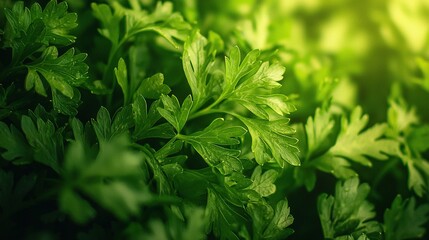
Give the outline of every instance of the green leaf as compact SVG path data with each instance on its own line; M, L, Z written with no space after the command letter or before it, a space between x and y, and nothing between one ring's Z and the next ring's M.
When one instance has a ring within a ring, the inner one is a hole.
M172 185L166 175L161 165L157 160L151 150L146 147L140 147L140 149L144 155L144 158L148 166L149 166L153 173L153 178L156 180L158 189L158 193L161 194L170 195L173 191Z
M7 117L12 113L11 109L13 106L13 104L8 102L10 101L9 100L15 91L16 87L15 84L11 84L11 85L5 88L2 86L0 86L0 120L1 120Z
M56 90L55 89L51 89L52 95L52 99L54 110L58 111L60 113L70 116L75 116L78 112L78 108L81 103L81 95L79 91L75 88L73 88L73 96L74 97L70 98L60 93ZM37 92L37 88L36 86L36 90Z
M390 106L388 110L388 121L389 127L387 135L395 140L397 144L394 155L401 159L403 163L407 166L409 174L408 181L408 187L414 191L419 196L423 196L424 193L428 191L429 174L429 162L422 155L429 145L428 145L425 137L428 133L427 126L422 124L418 125L419 121L415 108L409 108L404 100L400 98L390 100Z
M307 157L313 156L311 155L316 154L320 151L323 151L326 144L329 140L329 138L332 134L335 123L331 115L327 110L318 108L317 107L314 118L310 116L307 120L305 127L307 138L308 148Z
M209 79L208 75L210 71L214 64L215 48L211 51L208 50L209 44L206 38L201 35L198 31L194 31L189 37L185 43L182 58L183 69L192 92L192 96L194 101L193 109L197 109L201 107L208 99L208 91L207 86Z
M30 147L22 134L14 125L10 125L10 129L4 122L0 122L0 136L2 136L0 139L0 148L6 150L0 155L5 159L12 162L17 165L26 164L32 162L32 151Z
M128 142L124 136L118 136L105 144L101 145L98 154L94 157L86 151L81 141L74 141L68 149L66 154L64 171L65 181L60 199L60 204L62 211L70 214L75 221L82 223L86 222L95 215L91 206L76 193L79 192L90 198L120 219L124 220L128 219L131 215L137 215L140 211L140 205L146 202L150 201L151 196L139 180L143 174L142 166L143 156L139 153L127 149ZM74 211L76 207L84 207L88 212Z
M224 80L220 94L214 102L199 112L195 113L192 117L198 116L214 112L224 112L236 117L240 120L248 127L252 140L252 151L257 162L262 165L266 162L277 162L279 166L284 167L286 162L293 165L300 165L298 154L298 149L295 145L298 139L287 136L295 132L288 125L289 120L282 116L296 109L288 101L287 96L280 94L273 94L272 90L281 87L279 81L283 79L284 67L278 64L270 64L259 60L260 51L256 50L249 52L242 61L240 51L237 46L230 51L230 55L225 61L225 69ZM194 97L194 103L198 105L196 96L202 96L208 94L207 89L207 73L203 71L211 66L204 65L207 61L208 54L204 52L205 47L209 44L205 38L197 36L190 37L192 45L187 46L192 50L193 55L183 56L184 62L184 67L186 75ZM224 110L223 108L213 110L214 107L225 102L233 104L237 103L242 105L258 117L265 120L246 118L234 112ZM185 53L187 45L185 42ZM198 97L202 99L205 97Z
M158 100L153 102L148 111L147 104L145 98L141 95L137 95L134 99L132 106L133 116L135 125L135 129L133 133L133 137L138 140L146 138L154 138L152 137L161 138L172 138L175 134L173 127L167 123L154 126L161 117L157 109L161 106L161 101Z
M20 62L43 46L46 29L45 25L41 19L33 19L30 9L24 7L24 3L22 1L15 3L12 9L5 9L5 15L8 23L5 30L5 42L4 46L12 48L12 59L15 64ZM37 4L35 4L35 9L38 9Z
M34 160L45 165L50 167L58 173L60 172L59 161L58 156L62 154L63 148L63 144L62 129L55 130L53 123L49 120L45 121L37 117L36 126L33 121L30 117L24 115L21 120L21 126L24 133L29 143L33 150L34 156Z
M185 217L184 221L178 218L171 214L168 217L167 222L163 222L160 220L151 220L148 225L150 230L146 231L140 228L137 234L130 235L130 238L148 239L166 240L171 239L185 240L188 239L206 239L205 229L204 228L206 224L206 219L204 215L204 210L198 207L190 206L185 206L184 213L185 213Z
M285 167L286 163L296 166L301 165L298 156L299 149L295 146L298 140L290 136L292 134L296 131L288 125L290 119L281 119L273 121L270 121L240 117L244 124L248 127L252 140L252 152L254 153L256 161L261 165L267 162L271 162L275 161L281 168Z
M254 231L254 235L257 235L258 237L254 236L254 239L262 238L263 235L268 225L273 218L274 216L274 210L266 201L260 200L262 201L251 201L247 204L246 209L247 212L250 216L252 220L253 229Z
M111 120L109 111L104 107L101 107L97 114L97 116L96 120L92 119L91 121L98 139L101 142L109 141L109 140L111 136Z
M163 83L164 81L164 75L160 73L159 73L152 76L141 81L139 88L136 90L136 94L140 94L149 99L158 99L163 95L169 94L171 90L169 86Z
M60 193L59 200L59 205L60 210L67 214L77 223L82 224L87 223L90 219L95 218L96 212L92 206L86 200L81 197L75 192L68 188L64 188Z
M335 198L332 196L328 196L328 194L324 193L320 195L319 194L317 205L320 220L323 232L324 237L327 238L333 238L335 234L335 232L333 224L333 220L331 219L331 215L333 211L334 201L335 203Z
M140 205L144 202L151 197L148 192L146 193L142 190L135 187L128 183L119 181L114 181L105 184L95 183L90 183L81 187L82 190L99 204L103 207L110 211L118 218L122 220L127 220L130 216L134 215L138 215L140 211Z
M82 85L85 81L87 77L88 66L84 62L87 55L83 53L75 54L75 50L72 48L62 55L58 57L58 49L52 46L45 49L39 59L37 59L35 63L27 66L29 73L33 76L26 80L33 81L39 79L34 75L36 71L48 82L52 89L56 89L64 95L70 98L73 98L74 92L72 87ZM36 85L36 91L39 87L38 93L42 95L47 93L39 89L43 87ZM34 86L31 84L26 84L27 90Z
M351 167L350 161L354 161L367 166L372 166L370 158L384 160L388 158L387 154L396 155L399 146L396 141L382 137L388 132L386 124L378 124L368 129L364 130L368 122L368 115L362 115L362 108L358 107L353 110L349 121L343 114L341 121L341 127L336 140L334 135L335 131L335 122L330 109L317 109L314 119L310 117L307 122L306 127L308 150L306 158L312 160L304 162L306 166L314 167L322 171L332 174L338 178L347 179L358 175Z
M226 239L240 239L237 233L239 228L243 224L247 221L245 217L238 211L236 206L232 203L230 199L224 197L225 196L214 189L209 188L208 191L207 203L206 207L205 214L209 220L209 229L212 229L216 237Z
M243 167L239 159L240 151L232 148L227 148L227 146L236 145L240 143L239 137L243 136L247 132L242 126L226 126L225 120L217 117L209 126L203 130L189 135L179 135L179 138L192 145L193 148L200 154L203 159L209 166L217 168L221 174L226 175L236 171L241 171Z
M33 70L29 70L25 80L25 88L27 91L33 88L34 87L36 92L43 96L47 97L47 94L44 86L42 80L37 72Z
M311 164L317 168L318 169L327 173L333 174L335 177L343 179L347 179L349 178L356 177L359 175L352 169L351 168L351 164L345 159L344 158L335 156L329 153L321 156L311 161Z
M51 0L44 9L41 17L46 26L47 30L46 38L50 44L67 45L71 44L75 41L76 37L68 34L68 32L78 26L77 21L77 13L68 13L67 11L68 7L67 2L61 2L59 3L55 0ZM33 14L35 11L33 10L37 4L34 4L31 9Z
M222 94L220 98L223 97L241 104L254 114L260 118L267 119L274 119L296 110L295 106L291 103L286 95L282 94L273 94L271 90L281 87L279 81L283 79L285 68L279 64L275 63L270 65L269 62L261 62L258 58L260 54L258 50L254 50L247 54L241 62L240 52L237 46L230 51L230 57L225 60L226 67L225 74L225 80Z
M429 172L429 163L427 160L417 157L413 157L404 154L400 154L400 157L408 169L409 173L408 181L408 185L409 189L413 189L415 193L419 196L423 196L424 192L428 192Z
M112 42L113 46L117 46L119 42L120 28L120 20L123 17L117 14L113 14L110 7L106 4L101 4L91 3L91 7L93 11L94 15L102 24L103 28L98 30L100 34L108 39Z
M111 4L114 9L114 14L108 5L104 4L98 4L92 3L91 6L95 14L95 17L99 19L104 27L98 30L102 35L111 41L115 50L118 47L120 42L125 42L135 36L143 32L152 31L159 34L176 48L178 48L176 40L184 41L190 29L190 25L184 21L182 16L179 13L173 12L173 5L169 2L162 3L158 2L153 12L149 14L145 11L141 11L139 2L131 7L134 7L130 9L123 6L117 2ZM125 32L123 37L120 31L121 21L125 17Z
M123 145L116 148L112 148L112 144L125 144L125 140L114 138L112 143L105 146L101 147L96 160L89 163L82 173L81 177L93 176L106 177L120 177L130 175L137 175L141 174L141 170L139 166L141 166L142 160L142 156L136 153L130 151L126 151L123 149L120 149L126 147ZM115 150L121 150L116 153ZM120 159L122 160L116 160L116 158Z
M422 238L426 232L425 225L429 220L429 204L423 204L419 206L416 206L416 201L412 196L412 198L403 200L399 194L393 201L390 209L386 209L384 216L384 222L385 240L396 240L418 238Z
M132 36L145 31L153 31L157 33L170 43L174 48L178 48L176 40L184 41L188 35L191 27L178 12L173 12L173 4L170 2L158 2L155 7L155 8L151 14L141 11L139 7L136 7L132 9L127 9L118 4L114 5L115 10L118 12L126 13L126 23L127 35Z
M342 182L338 182L336 185L335 196L329 196L325 193L320 195L317 203L320 221L322 225L324 238L342 237L348 235L358 236L362 234L377 233L381 232L380 226L376 221L372 220L375 217L374 206L366 200L370 190L370 187L366 184L359 184L359 178L351 178Z
M164 80L163 74L159 73L152 76L148 78L142 80L137 78L137 76L131 76L133 77L128 81L127 67L124 60L120 58L118 63L118 67L114 69L117 81L121 88L124 95L124 104L128 104L131 99L131 97L135 97L141 95L146 98L151 99L159 99L162 94L168 94L171 90L167 85L163 84Z
M12 47L12 64L15 65L20 63L28 57L42 48L45 34L46 30L45 26L42 20L38 19L33 22L26 28L25 26L19 27L19 25L11 28L18 28L12 30L11 36L8 36L8 30L6 27L5 38L5 47ZM24 22L30 20L23 17L26 19L10 19L16 16L9 15L6 9L6 16L8 19L8 23L12 24L17 21L21 21ZM24 29L28 29L25 32ZM20 1L19 3L15 5L19 5ZM21 13L26 15L26 13Z
M161 99L163 104L163 108L157 107L158 111L161 115L163 117L175 128L178 133L182 130L186 123L193 103L192 99L190 95L184 100L181 107L178 99L174 95L170 97L166 95L162 95L160 99Z
M386 154L393 154L397 146L397 142L387 139L380 138L385 134L387 127L385 124L377 124L364 131L363 130L366 126L368 122L368 115L362 115L362 110L360 107L356 107L352 113L349 120L344 117L342 118L341 129L335 144L329 151L336 156L346 158L366 166L373 166L367 156L381 160L384 160L388 158Z
M294 219L290 213L290 209L287 200L281 200L277 202L275 211L269 204L262 201L258 202L250 202L247 207L248 212L252 218L255 231L253 239L285 239L294 232L289 226L293 223Z
M123 134L127 132L134 124L132 112L132 107L129 105L118 110L114 117L113 122L111 119L110 114L105 107L101 107L97 114L96 120L92 119L91 121L98 139L100 143L104 143L108 142L115 137Z
M171 139L170 141L157 151L154 155L157 160L162 163L168 160L170 155L172 155L180 152L182 149L184 142L185 141L181 140ZM185 156L184 160L186 160L187 157Z
M257 192L263 197L267 197L275 193L276 189L276 185L274 183L278 176L278 172L276 170L270 169L266 171L262 174L262 168L261 166L257 166L254 170L252 176L251 175L252 184L248 187L251 189Z
M316 184L317 180L316 173L315 169L309 168L305 165L302 166L294 169L294 178L297 183L298 186L304 185L307 191L310 192L313 190Z
M243 77L248 76L252 76L258 68L260 63L257 61L259 56L260 52L259 50L253 50L245 56L242 62L241 60L241 56L239 48L237 47L232 48L229 54L229 59L228 56L225 60L225 80L223 88L223 94L228 96L233 92L239 82Z
M277 202L275 212L273 217L269 223L267 227L263 233L264 239L285 239L294 232L291 228L287 228L293 223L294 219L290 212L290 208L287 200L281 200Z
M421 57L417 57L415 61L419 69L422 73L423 76L420 78L414 78L416 79L411 78L410 80L413 80L413 82L419 85L424 89L427 91L429 91L429 61Z
M292 112L296 110L295 106L291 103L286 95L278 94L271 94L265 95L254 93L247 93L245 94L241 94L236 98L230 98L238 101L245 107L254 114L260 118L267 119L277 118L278 115L283 116Z
M24 2L19 2L15 3L12 9L6 9L5 12L8 24L5 33L5 47L12 47L13 57L13 62L16 63L20 62L38 50L43 46L47 46L52 44L65 46L74 42L76 38L69 34L69 31L77 26L77 13L67 13L68 6L66 2L57 3L57 0L51 0L44 9L36 2L30 8L24 7Z
M205 219L204 209L199 208L195 207L189 207L185 209L185 215L187 220L187 224L185 228L180 228L178 232L183 240L188 239L206 239L205 228L207 220Z
M139 138L143 135L145 131L151 127L160 119L160 116L157 111L152 112L155 114L148 114L147 103L143 95L139 95L137 96L136 96L132 105L134 122L135 122L135 130L133 135L137 138ZM152 106L156 105L160 101L156 102L152 105Z
M228 189L234 194L243 199L261 200L262 199L260 195L254 190L250 188L251 183L252 185L252 180L248 178L247 177L246 175L241 172L233 172L232 174L224 177L224 183L226 187L230 187Z
M151 239L168 240L169 238L169 229L165 229L167 228L166 224L159 220L153 220L149 222L149 231L145 232L142 229L141 234L142 239Z
M127 68L124 60L122 59L124 58L120 58L118 63L118 67L114 69L115 75L118 83L122 90L124 97L124 104L127 104L129 100L130 95L130 90L128 85Z
M387 113L388 115L388 122L389 126L396 134L400 134L408 129L413 125L418 123L419 121L415 108L409 108L403 100L401 99L398 100L390 99L389 103L390 105Z
M420 153L424 153L425 151L429 150L429 141L426 141L426 139L429 139L429 125L422 125L411 129L411 131L407 137L407 140L411 149L416 152Z
M126 105L118 110L115 114L113 120L111 127L111 137L117 136L123 134L123 133L128 132L129 129L134 126L134 124L132 112L132 106L130 105Z

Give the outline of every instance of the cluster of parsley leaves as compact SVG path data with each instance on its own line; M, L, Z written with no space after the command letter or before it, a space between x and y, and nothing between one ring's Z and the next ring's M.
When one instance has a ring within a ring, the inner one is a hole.
M275 50L248 49L243 43L233 44L214 32L202 34L195 23L189 21L168 2L158 2L149 6L135 0L87 4L90 8L77 14L69 10L67 2L52 0L45 4L16 2L5 8L0 29L0 95L0 239L175 239L284 239L293 235L294 211L306 211L305 206L289 206L287 193L304 186L308 192L314 191L321 173L326 172L338 179L334 197L322 192L314 201L322 228L320 234L329 239L404 239L424 236L429 216L429 204L417 204L414 197L404 199L398 195L384 214L384 219L377 219L373 204L368 199L370 186L359 181L356 164L371 168L374 160L404 162L410 173L408 185L419 197L427 195L429 166L423 155L429 148L423 139L427 137L428 126L418 124L416 113L399 97L392 96L387 123L368 126L368 116L357 106L350 114L336 111L331 101L326 101L304 122L291 122L290 114L296 111L294 99L283 92L285 67L275 56Z

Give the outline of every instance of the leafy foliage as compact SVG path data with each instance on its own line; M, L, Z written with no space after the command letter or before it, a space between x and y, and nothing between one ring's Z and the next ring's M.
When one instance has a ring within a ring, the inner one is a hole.
M299 160L297 154L298 150L294 145L298 140L288 135L294 134L294 130L288 126L289 119L282 116L290 112L295 109L287 101L287 96L279 94L269 94L270 91L281 86L279 82L283 77L284 68L277 64L270 65L268 61L263 62L258 59L259 51L255 50L250 52L241 60L240 50L236 47L231 50L229 58L226 58L225 63L224 81L222 84L222 89L220 94L215 101L198 113L191 115L191 118L204 114L215 112L224 112L232 115L244 123L248 129L252 139L252 150L255 155L255 159L260 165L270 161L273 157L279 166L284 167L286 162L292 165L299 165ZM234 102L244 107L254 114L258 117L254 119L245 117L239 114L226 111L222 109L213 109L218 105L222 106L222 102ZM210 81L207 85L206 80L202 82L195 82L196 77L187 72L187 79L194 93L197 97L204 93L196 89L210 87ZM186 52L194 65L209 58L212 52L206 52L200 49L200 51ZM191 48L207 45L207 39L196 33L188 40L192 42L189 46ZM208 56L202 56L205 52ZM188 71L185 65L185 73ZM205 79L205 77L199 79Z
M373 218L375 217L374 206L366 200L370 189L367 184L359 184L359 180L356 178L352 178L342 182L337 183L335 191L335 197L324 194L320 195L318 199L318 210L323 232L325 238L331 238L340 239L345 236L349 235L357 239L362 233L366 235L374 235L381 234L381 227Z
M353 177L357 175L355 171L351 168L351 162L356 162L362 165L372 167L371 159L385 160L389 158L387 154L393 155L397 152L398 145L396 142L382 137L387 133L388 127L384 124L375 125L370 128L363 131L368 122L368 115L362 115L362 109L359 107L355 108L351 114L350 121L344 114L339 121L332 112L332 107L328 105L321 109L317 109L314 117L309 117L305 126L305 130L307 141L307 154L303 166L307 169L303 170L297 169L296 177L301 178L303 174L309 179L302 181L310 191L313 188L316 180L314 168L330 173L339 178L345 179ZM336 132L336 127L339 123L340 129Z
M52 122L48 120L44 121L40 118L36 119L36 125L31 118L27 116L23 116L21 120L21 126L24 133L30 146L32 147L34 160L50 167L55 171L58 172L60 171L59 166L59 157L62 153L63 144L62 139L61 133L61 129L56 130Z
M219 118L214 120L208 127L201 131L193 133L192 135L179 137L192 145L194 148L210 166L215 167L223 174L231 174L233 171L240 172L243 168L240 160L238 159L240 152L239 150L226 148L222 145L236 145L240 143L238 139L240 137L246 133L245 129L239 126L225 126L224 120Z
M286 200L282 200L277 203L275 210L268 206L260 205L253 204L248 206L248 210L253 218L255 229L257 232L257 237L260 239L282 239L286 238L294 232L289 226L293 223L294 219L290 213L290 209Z
M62 189L59 198L61 210L69 214L77 223L84 223L95 216L95 211L89 202L81 197L77 190L81 191L103 207L107 209L120 219L126 219L131 215L137 215L140 210L140 204L150 199L151 195L140 189L145 187L132 179L139 179L145 172L140 168L144 157L139 154L126 150L126 142L125 138L118 137L110 142L100 146L100 150L94 159L88 159L88 155L82 141L76 141L69 147L64 166L65 185ZM73 125L80 128L79 123L77 122ZM76 132L81 129L75 129Z
M31 151L21 132L13 125L10 126L10 129L5 123L1 122L0 123L1 136L5 136L0 141L0 146L6 150L2 153L2 157L8 161L12 161L16 164L23 164L28 163L31 159Z
M290 1L286 4L275 1L206 1L200 5L196 0L178 1L66 1L35 1L0 1L0 189L0 239L285 239L289 237L300 239L385 239L427 238L429 166L428 161L428 115L421 104L427 97L428 81L427 46L429 32L422 28L429 13L429 7L417 0L414 6L392 0L381 5L368 1L358 6L332 1L322 6L320 1L306 2ZM392 81L390 92L374 84L376 79ZM418 27L422 31L409 32L403 23ZM336 180L335 195L324 194ZM349 19L351 15L364 19L368 26ZM367 10L372 19L367 19L360 13ZM321 224L321 231L317 231L317 214ZM375 213L384 213L383 223ZM389 94L388 102L382 101Z
M364 132L361 132L367 123L369 118L366 115L362 116L362 111L360 108L356 108L351 114L349 123L345 118L342 119L341 130L339 134L335 145L330 150L332 154L342 157L345 157L361 164L370 166L371 162L364 156L367 156L382 160L387 159L387 156L382 153L391 153L393 142L385 139L378 139L385 133L386 126L380 125L376 125L372 127Z
M403 164L407 166L409 174L408 183L408 187L414 190L418 196L422 196L424 192L428 192L428 184L429 174L428 176L429 165L428 160L421 155L427 150L427 145L424 140L427 135L427 125L415 126L419 121L414 109L408 109L405 103L399 98L397 101L391 100L391 106L388 110L388 120L390 129L389 136L400 146L395 149L395 155L402 160Z
M77 112L76 108L80 100L80 95L74 87L83 86L87 77L88 67L84 62L87 55L84 53L75 54L74 48L71 48L59 57L57 46L67 46L73 43L76 37L67 33L76 26L77 14L67 12L68 5L64 2L58 3L53 0L48 3L44 9L37 3L33 4L30 8L24 7L24 2L17 2L12 9L6 9L7 24L5 30L5 37L3 47L12 49L12 59L6 76L25 66L28 71L25 80L25 89L28 90L34 88L39 95L47 96L46 89L41 77L46 80L51 88L54 107L57 111L69 115L75 115ZM75 103L73 104L66 104L67 100Z
M12 49L14 62L20 62L43 46L54 45L60 45L65 46L74 42L76 37L68 34L69 31L77 26L77 13L67 13L68 6L66 2L57 3L56 1L50 1L44 9L37 3L33 4L30 8L25 7L23 2L17 2L12 9L4 9L8 24L5 31L5 47L11 47Z
M179 132L182 130L187 120L193 104L191 97L188 96L183 103L181 107L177 98L173 95L171 98L167 96L163 95L160 98L163 103L164 107L162 108L158 108L158 111L162 117L163 117Z
M286 162L294 166L301 165L297 155L298 149L293 145L297 143L297 139L289 136L294 133L294 129L287 126L289 119L281 119L273 121L255 120L254 119L242 118L242 120L247 126L252 137L252 150L255 154L255 158L259 164L263 164L266 162L270 162L273 157L280 167L284 167Z
M401 196L398 195L394 200L390 209L387 209L384 214L384 226L386 234L386 239L401 239L418 238L424 236L425 229L421 226L428 221L429 215L429 205L427 204L421 205L416 208L416 202L414 198L408 199L403 200Z
M84 73L86 73L88 67L82 62L86 59L86 54L82 54L74 55L74 49L72 48L58 58L58 50L54 47L48 47L43 51L41 56L34 65L28 66L28 74L26 80L26 89L29 90L34 87L37 92L42 95L46 95L46 93L38 73L43 76L53 89L57 90L67 97L73 98L74 94L72 86L79 86L85 78Z

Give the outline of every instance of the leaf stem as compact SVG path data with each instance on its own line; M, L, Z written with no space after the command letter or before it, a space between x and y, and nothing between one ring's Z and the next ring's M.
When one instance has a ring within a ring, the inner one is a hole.
M209 108L209 107L206 108L193 114L189 116L188 121L205 115L216 113L218 113L218 110Z
M111 106L113 99L113 93L116 86L116 82L113 78L114 74L113 75L114 64L118 61L119 57L117 57L117 56L123 45L127 43L131 37L132 37L140 33L153 30L149 28L145 28L138 31L136 31L131 34L125 33L120 42L114 45L112 45L112 48L109 54L108 62L107 63L106 70L103 75L102 79L104 84L105 83L111 81L112 81L112 87L111 85L112 92L108 97L107 102L107 106Z
M224 100L226 99L225 94L222 93L215 101L205 108L189 116L188 120L191 120L195 118L210 114L223 112L224 113L226 112L219 109L213 109L214 107L218 105Z

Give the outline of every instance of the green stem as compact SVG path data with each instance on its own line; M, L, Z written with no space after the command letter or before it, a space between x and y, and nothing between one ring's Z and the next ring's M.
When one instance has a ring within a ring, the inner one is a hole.
M189 116L188 120L190 120L206 115L216 113L220 112L219 111L215 109L212 109L208 107L200 111L196 112L196 113Z
M112 103L113 99L114 90L116 86L116 81L115 81L113 76L114 72L113 70L114 66L114 60L121 47L125 42L126 41L122 41L126 38L123 38L121 42L117 45L116 46L112 46L112 49L109 55L109 56L106 69L103 75L102 82L106 84L107 82L111 81L111 93L108 95L106 104L108 108L110 108Z
M110 51L107 65L107 69L110 69L114 67L115 66L111 66L115 63L114 60L116 59L115 57L124 44L132 37L140 33L152 30L149 28L145 28L138 31L133 32L130 36L126 33L119 43L113 46L112 45L112 50ZM109 79L107 78L111 76L107 70L103 76L103 81Z
M152 29L145 28L144 29L134 32L130 35L126 33L119 43L115 45L113 45L111 51L110 51L108 60L106 70L103 75L103 83L108 83L106 82L112 81L112 87L111 85L112 93L108 96L107 101L107 106L110 107L112 103L113 99L113 93L116 86L116 82L113 78L113 70L116 65L119 58L117 56L124 44L128 42L130 38L138 34L146 31L150 31Z
M214 113L225 112L218 109L211 109L218 105L223 101L224 101L226 97L224 96L226 95L222 94L214 102L205 108L189 116L188 120L190 120L206 115Z

